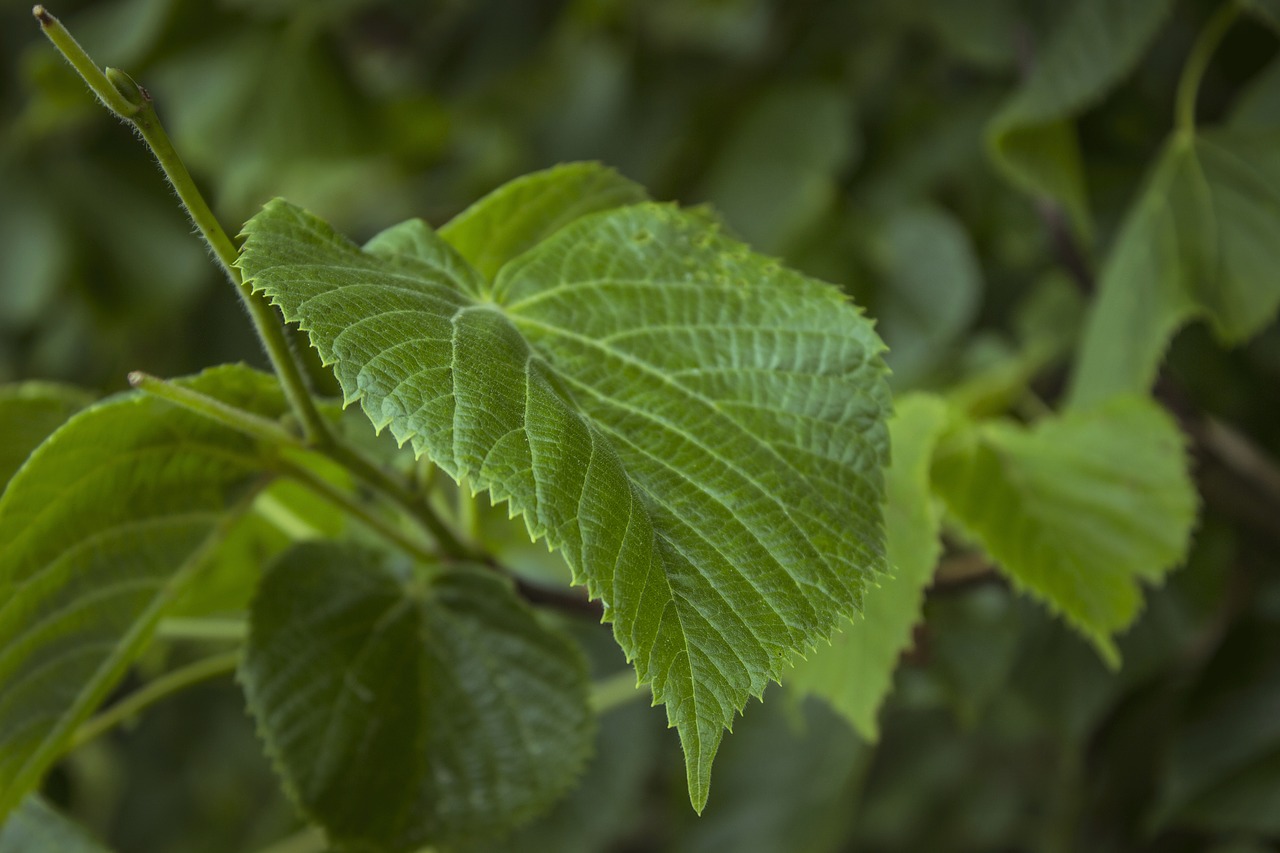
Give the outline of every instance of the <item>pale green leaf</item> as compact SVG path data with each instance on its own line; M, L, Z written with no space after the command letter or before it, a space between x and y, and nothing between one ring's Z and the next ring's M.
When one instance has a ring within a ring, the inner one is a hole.
M29 382L16 385L0 387L0 492L34 449L73 414L91 402L91 397L82 390L69 386L43 382Z
M505 263L581 216L648 200L646 190L612 170L594 163L571 163L516 179L495 190L451 220L439 233L486 279L492 279Z
M601 601L619 643L679 729L686 753L691 796L697 809L706 802L711 760L724 731L746 700L779 675L795 651L815 645L858 608L865 580L884 566L880 514L888 400L879 342L866 319L836 289L789 271L720 234L711 218L660 205L637 205L582 217L504 267L491 286L419 220L396 226L361 250L305 211L276 200L250 222L240 264L249 279L307 331L325 363L333 363L348 402L360 401L371 420L443 468L522 514L532 535L561 550L579 582Z
M1144 393L1150 389L1172 334L1191 318L1204 317L1221 340L1230 343L1246 340L1270 322L1280 304L1280 278L1275 275L1280 234L1280 131L1225 130L1175 136L1164 152L1145 190L1127 219L1101 275L1099 293L1088 319L1070 395L1072 406L1089 406L1116 394Z
M294 546L267 570L253 604L242 682L269 752L297 804L337 842L360 849L411 851L425 845L499 833L550 805L577 778L593 742L594 726L588 707L585 661L572 641L544 625L516 596L507 581L486 568L456 566L421 575L361 546L314 542Z
M87 831L52 807L40 796L31 794L0 825L0 853L108 853L108 849L91 836Z
M1015 584L1043 601L1092 641L1108 664L1120 661L1112 636L1129 625L1139 612L1142 596L1140 582L1156 583L1185 556L1196 509L1196 494L1189 477L1183 439L1172 419L1152 401L1119 397L1098 408L1047 419L1030 428L1009 421L958 422L940 447L933 466L934 485L956 522L980 542Z
M1049 197L1063 204L1082 233L1089 233L1089 214L1083 170L1075 129L1070 120L1101 99L1132 70L1168 13L1172 0L1080 0L1064 6L1063 18L1052 28L1049 40L1038 48L1032 72L992 121L987 136L994 159L1008 177L1032 194Z
M0 817L10 811L38 782L78 724L96 708L147 639L163 610L181 591L217 540L231 508L240 504L263 478L264 457L256 442L159 399L133 394L108 399L77 414L34 452L0 499L0 702ZM276 380L238 365L209 370L183 384L264 416L277 417L286 410Z
M935 442L947 422L946 403L932 396L914 395L900 399L889 427L894 458L886 476L886 552L893 574L865 592L862 617L845 626L843 633L834 636L830 647L821 647L796 662L796 668L784 682L802 695L814 694L828 701L867 741L878 738L877 711L891 688L899 655L910 645L913 628L919 620L924 589L932 575L940 553L939 522L929 485L930 463Z

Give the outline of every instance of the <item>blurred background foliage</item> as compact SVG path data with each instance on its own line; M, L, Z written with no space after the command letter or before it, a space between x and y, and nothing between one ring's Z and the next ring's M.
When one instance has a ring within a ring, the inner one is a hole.
M1082 210L1034 201L994 162L988 140L994 120L1035 67L1067 4L1043 0L456 0L415 3L392 0L67 0L53 9L102 63L125 68L151 91L177 145L224 223L243 223L266 199L284 194L358 239L412 215L440 224L486 191L523 172L578 158L605 161L665 199L710 203L754 246L845 287L875 316L891 350L895 387L939 389L974 411L1025 411L1060 399L1094 278L1174 121L1174 85L1197 33L1217 4L1176 1L1112 91L1075 109L1087 199ZM1159 387L1191 436L1204 507L1193 553L1121 642L1125 667L1112 675L1085 643L990 572L945 559L872 745L816 700L753 703L724 743L706 816L689 811L675 737L663 736L661 713L634 704L608 713L585 784L551 814L493 849L538 851L1147 850L1280 850L1280 486L1266 479L1280 453L1280 330L1273 321L1247 343L1228 349L1198 325L1177 336ZM0 10L0 381L51 378L105 393L122 388L128 369L174 376L229 359L262 363L248 324L141 146L105 115L31 21L27 2L6 0ZM165 703L132 728L79 750L49 779L49 797L118 851L317 850L310 835L267 848L296 828L232 684L208 684ZM1256 126L1280 128L1280 68L1274 31L1251 19L1233 26L1203 81L1199 113L1207 123L1235 111ZM621 666L598 629L576 626L603 675ZM136 680L199 650L158 647Z

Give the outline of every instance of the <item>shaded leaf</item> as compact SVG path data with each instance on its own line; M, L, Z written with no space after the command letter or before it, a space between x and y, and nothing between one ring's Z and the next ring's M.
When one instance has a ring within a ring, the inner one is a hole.
M1120 662L1112 635L1131 624L1141 606L1140 580L1156 584L1186 553L1197 500L1188 474L1182 436L1168 415L1153 403L1140 398L1120 398L1097 409L1042 421L1030 429L1005 421L958 425L944 442L933 468L934 484L954 519L982 544L1015 584L1045 602L1093 642L1104 659L1113 666Z
M932 576L940 551L939 522L929 485L929 472L934 444L947 422L947 407L940 399L926 396L909 396L898 401L897 410L889 425L894 458L886 476L886 555L894 574L864 592L863 615L832 638L831 647L821 647L796 663L796 668L784 682L802 695L813 694L826 699L867 740L878 737L877 711L891 688L899 656L910 645L913 626L920 620L923 589Z
M16 385L0 387L0 494L13 475L25 461L31 452L74 413L90 403L92 398L85 392L71 386L42 382L29 382Z
M1066 5L1062 20L1053 27L1049 40L1042 48L1027 79L991 122L987 135L995 162L1016 183L1032 194L1049 197L1063 204L1082 233L1089 233L1089 217L1082 163L1072 118L1100 100L1131 71L1173 5L1171 0L1082 0Z
M0 853L41 853L45 851L60 853L108 853L108 849L91 836L87 831L52 807L42 797L33 794L22 801L21 805L0 824Z
M491 286L421 221L410 221L378 236L362 251L305 211L276 200L250 222L240 264L249 279L307 331L325 363L333 363L348 402L359 400L371 420L440 466L523 515L532 536L563 550L577 581L603 602L617 640L681 732L695 808L705 803L712 757L735 713L781 672L793 653L816 642L857 609L865 579L883 567L879 508L887 440L883 419L889 404L878 340L864 317L834 288L784 269L720 234L710 217L658 205L638 205L582 217L504 267Z
M0 499L0 682L6 686L0 697L0 817L36 785L77 725L95 709L149 637L164 608L180 593L220 538L232 508L241 504L263 478L264 456L256 442L158 399L132 394L104 400L73 417L33 453ZM281 416L286 406L275 379L239 366L226 366L184 381L192 388L269 417Z
M1275 274L1275 247L1280 244L1280 135L1273 131L1227 130L1175 136L1164 151L1145 190L1127 218L1101 276L1098 295L1089 315L1070 394L1072 406L1090 406L1113 395L1149 391L1172 334L1190 319L1203 316L1220 339L1229 343L1244 341L1271 321L1280 305L1280 279Z
M577 777L592 743L594 725L588 709L585 662L574 643L539 622L506 581L485 568L458 566L417 575L365 547L315 542L294 546L268 569L253 604L242 682L268 750L298 806L340 843L361 849L409 851L424 845L498 833L552 804Z

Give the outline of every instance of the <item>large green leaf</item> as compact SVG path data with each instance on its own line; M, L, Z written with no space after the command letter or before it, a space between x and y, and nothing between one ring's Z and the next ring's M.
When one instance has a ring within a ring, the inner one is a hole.
M1087 233L1089 217L1082 163L1072 118L1099 100L1129 73L1158 29L1172 5L1172 0L1080 0L1065 5L1065 12L1038 56L1027 79L991 122L987 137L996 163L1015 182L1031 193L1046 196L1062 203L1082 231Z
M1142 603L1139 581L1156 582L1185 555L1196 506L1195 492L1189 478L1182 437L1173 421L1156 404L1141 398L1118 398L1096 409L1046 420L1029 429L1011 422L958 423L941 446L933 467L934 484L955 520L980 541L1014 583L1044 601L1092 641L1108 664L1120 661L1111 635L1132 623Z
M256 442L159 399L132 394L106 400L74 416L32 455L0 499L0 766L0 817L9 812L38 781L79 723L96 708L146 640L164 609L180 592L217 541L233 507L240 506L263 477L264 457ZM241 366L212 369L186 382L192 388L269 417L282 415L286 406L275 380Z
M863 615L833 638L830 648L823 647L799 660L785 683L802 694L817 694L832 704L865 739L873 740L878 736L877 710L890 690L898 659L911 640L912 628L920 620L923 589L931 577L940 552L939 521L929 484L930 463L935 442L947 421L946 405L940 399L927 396L910 396L900 400L890 426L894 460L887 473L887 505L886 514L887 558L895 573L864 593Z
M711 217L654 204L625 207L581 217L507 265L488 283L420 220L397 225L361 250L305 211L276 200L248 224L240 265L249 279L307 331L325 363L333 363L348 402L360 401L370 418L452 475L509 502L535 536L562 550L578 582L602 601L619 643L681 733L695 808L706 802L711 758L736 712L782 672L794 652L814 645L857 609L866 579L884 567L880 512L888 401L880 343L865 318L836 289L792 272L721 235Z
M1148 391L1171 336L1184 322L1202 315L1223 342L1240 342L1257 332L1273 318L1280 303L1280 280L1275 273L1280 234L1280 134L1274 130L1227 130L1175 136L1164 151L1149 183L1125 223L1100 278L1099 293L1089 316L1070 396L1072 406L1089 406L1116 394Z
M0 494L13 475L21 466L32 451L73 414L92 400L88 394L74 387L42 382L30 382L0 388Z
M268 569L254 602L242 679L266 746L299 806L338 842L359 849L410 851L420 846L498 833L547 806L565 792L583 766L595 733L588 706L585 661L572 641L548 628L516 597L509 583L489 569L461 566L419 574L361 546L313 542L296 545Z
M0 826L0 853L108 853L107 848L101 844L84 829L49 805L42 797L34 794L24 799L21 804Z

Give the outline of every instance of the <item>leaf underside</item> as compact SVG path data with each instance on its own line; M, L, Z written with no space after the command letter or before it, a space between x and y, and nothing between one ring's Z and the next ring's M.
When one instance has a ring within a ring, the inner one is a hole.
M79 723L96 708L147 639L165 606L177 596L218 536L229 515L263 478L264 461L255 442L194 414L154 398L131 394L106 400L77 414L49 438L16 474L0 501L0 685L0 819L37 783ZM264 416L277 417L286 410L276 380L237 365L209 370L183 384Z
M360 249L299 207L277 200L247 224L240 266L249 280L307 332L325 363L333 364L348 403L358 400L372 421L444 469L522 515L531 535L562 551L578 582L602 602L616 639L680 732L695 809L706 803L711 758L735 714L785 668L793 652L811 647L857 609L865 580L884 567L880 511L889 401L879 341L867 320L836 289L783 268L722 235L707 215L652 203L606 209L573 220L505 264L490 281L420 220L396 225ZM501 224L503 189L468 212L471 228ZM575 181L594 166L569 166L558 174ZM537 178L555 186L555 170Z
M486 568L462 566L445 569L429 578L417 578L366 547L306 542L285 553L268 569L252 607L250 636L241 675L250 707L289 792L305 812L346 848L412 852L425 844L477 838L503 831L548 805L565 792L581 770L594 738L584 657L572 641L540 623L503 578Z

